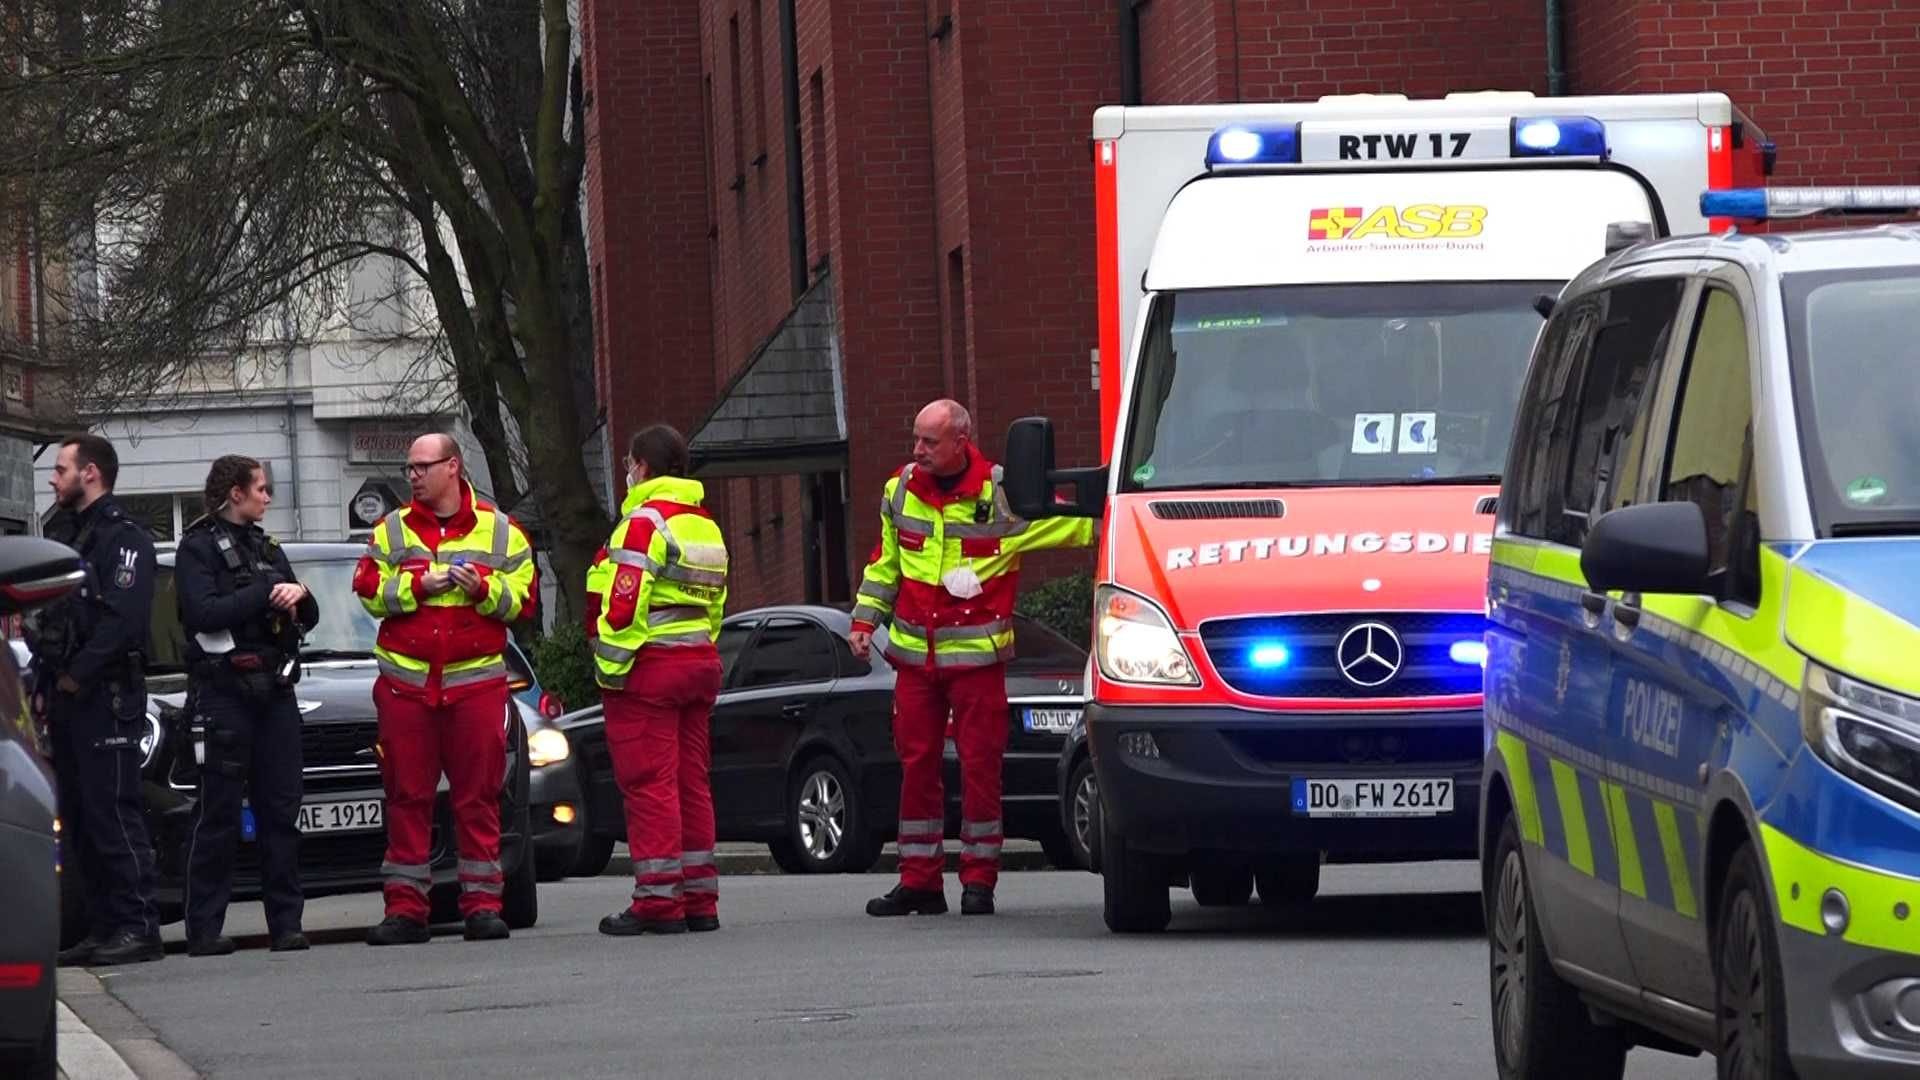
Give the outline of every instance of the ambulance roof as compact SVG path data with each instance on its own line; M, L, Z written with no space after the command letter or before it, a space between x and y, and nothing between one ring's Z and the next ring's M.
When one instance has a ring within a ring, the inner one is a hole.
M1324 97L1316 101L1177 106L1105 106L1094 112L1093 139L1113 140L1130 130L1210 130L1231 123L1278 123L1329 120L1390 119L1411 120L1487 116L1545 116L1581 114L1605 121L1695 119L1705 126L1726 126L1735 120L1731 99L1718 92L1570 97L1539 97L1524 91L1457 92L1437 99L1410 99L1402 95L1352 95Z

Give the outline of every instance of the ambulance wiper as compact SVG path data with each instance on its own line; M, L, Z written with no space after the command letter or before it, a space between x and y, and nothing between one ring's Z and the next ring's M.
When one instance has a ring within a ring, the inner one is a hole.
M1834 537L1860 537L1920 535L1920 519L1891 519L1835 523L1830 530Z
M1502 477L1496 473L1487 473L1415 478L1410 478L1396 482L1412 486L1429 485L1483 485L1500 483Z

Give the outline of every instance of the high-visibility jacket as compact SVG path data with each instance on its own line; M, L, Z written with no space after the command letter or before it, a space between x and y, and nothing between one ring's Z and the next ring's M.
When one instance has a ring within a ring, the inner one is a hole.
M375 650L381 673L400 691L437 704L463 697L507 677L504 653L509 624L533 618L537 603L537 580L532 547L526 534L507 514L478 498L464 480L460 509L443 525L432 510L416 502L389 514L376 529L356 570L353 588L368 612L381 621ZM448 571L458 560L475 568L487 584L486 594L477 601L457 586L429 598L420 585L426 573Z
M728 557L722 532L702 505L705 487L698 481L680 477L655 477L631 487L622 505L623 517L588 571L588 633L591 638L598 685L610 689L622 689L641 649L648 646L713 649L720 629L727 592Z
M884 655L897 666L960 667L1000 663L1013 657L1013 614L1021 556L1028 551L1092 545L1095 523L1087 518L1053 518L1032 522L1015 516L1007 505L1001 482L1002 469L973 452L967 471L947 490L928 471L909 464L884 485L881 537L869 560L853 614L855 629L870 632L883 621L889 623ZM982 589L972 598L957 597L942 583L946 573L970 566Z

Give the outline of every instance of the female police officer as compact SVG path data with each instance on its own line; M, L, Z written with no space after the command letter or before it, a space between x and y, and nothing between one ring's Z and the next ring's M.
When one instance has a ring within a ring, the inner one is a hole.
M310 592L296 581L283 551L259 526L271 501L271 487L258 460L230 454L213 462L204 488L207 513L188 528L178 547L176 578L195 726L204 728L200 796L189 841L186 922L189 956L226 955L235 947L221 932L230 895L242 790L248 789L259 824L263 902L274 952L308 948L301 927L303 900L298 871L298 814L302 796L301 721L292 687L298 678L300 635L318 623L319 609Z

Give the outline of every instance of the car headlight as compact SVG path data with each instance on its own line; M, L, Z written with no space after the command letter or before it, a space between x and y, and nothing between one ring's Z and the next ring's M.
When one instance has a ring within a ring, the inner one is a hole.
M138 745L142 756L141 768L145 769L151 765L157 756L164 740L161 720L154 712L147 712L145 716L145 727Z
M541 767L563 761L570 757L570 743L561 731L549 728L544 728L531 733L529 737L529 762L534 767Z
M1198 685L1200 681L1189 656L1166 614L1153 602L1137 594L1112 586L1102 586L1095 594L1095 658L1104 677L1119 682L1165 685Z
M1802 732L1813 749L1835 769L1883 795L1910 808L1920 811L1920 701L1870 686L1809 661L1801 705Z

